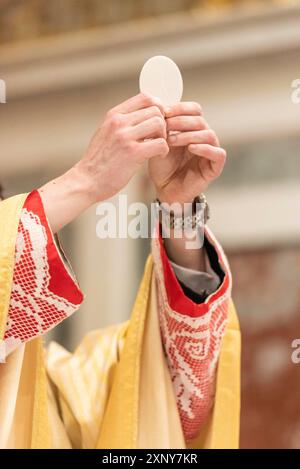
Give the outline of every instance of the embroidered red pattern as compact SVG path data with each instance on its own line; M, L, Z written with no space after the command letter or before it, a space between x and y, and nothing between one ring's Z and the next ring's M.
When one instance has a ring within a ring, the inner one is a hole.
M21 213L16 246L15 263L7 327L4 338L9 352L22 342L26 342L46 332L77 310L82 300L82 295L74 279L72 279L63 262L54 243L53 237L45 220L42 205L36 192L33 201L30 195ZM51 283L51 269L56 271L59 278L55 282L65 285L66 295L57 294L55 290L55 284ZM35 207L36 213L29 209Z
M158 282L158 302L161 332L168 365L173 383L175 395L185 437L187 441L194 439L206 422L212 409L214 399L216 370L221 344L228 318L228 310L231 292L231 278L228 264L223 252L215 239L212 239L223 265L226 275L223 283L209 301L204 304L191 306L187 302L184 310L184 298L178 298L174 297L174 290L171 292L166 289L170 281L170 270L165 268L164 255L161 250L161 241L153 240L152 251L155 263L155 271ZM176 310L170 307L170 295L173 295L172 301L181 307ZM185 313L190 308L190 314ZM180 295L178 286L177 295ZM211 233L206 232L212 237Z

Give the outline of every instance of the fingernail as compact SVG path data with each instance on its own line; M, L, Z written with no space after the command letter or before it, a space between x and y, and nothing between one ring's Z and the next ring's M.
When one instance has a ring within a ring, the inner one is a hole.
M170 107L166 107L164 110L166 116L170 115L172 111L172 108Z

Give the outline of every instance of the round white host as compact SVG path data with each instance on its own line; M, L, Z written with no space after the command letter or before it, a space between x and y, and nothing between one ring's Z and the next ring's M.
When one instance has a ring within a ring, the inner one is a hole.
M181 101L183 90L183 82L180 70L174 61L165 56L159 55L160 56L155 56L146 61L141 71L139 82L141 92L150 94L155 97L159 98L165 106L171 106Z

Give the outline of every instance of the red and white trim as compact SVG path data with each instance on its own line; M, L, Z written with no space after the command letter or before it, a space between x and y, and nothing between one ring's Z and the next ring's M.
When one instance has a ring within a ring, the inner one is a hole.
M41 199L38 192L34 191L27 198L21 213L16 245L15 263L8 319L4 340L7 355L19 345L45 333L76 311L83 300L83 296L76 281L68 270L62 258L56 245L45 215Z
M223 281L219 288L201 304L196 304L185 295L173 271L164 249L162 239L153 239L152 249L158 286L158 301L161 331L167 360L173 383L184 434L187 441L195 438L206 421L213 404L215 381L215 373L220 352L221 343L228 317L228 310L231 293L231 275L227 260L222 249L210 231L206 229L206 236L216 250L220 264L225 274Z

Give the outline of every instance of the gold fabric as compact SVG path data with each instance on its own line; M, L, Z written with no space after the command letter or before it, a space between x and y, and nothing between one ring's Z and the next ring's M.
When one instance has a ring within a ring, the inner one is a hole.
M7 363L0 365L0 429L0 447L35 448L184 448L185 444L175 399L161 341L158 320L155 267L149 256L130 322L88 334L72 355L56 343L51 343L45 360L40 338L36 339L18 349L8 357ZM215 402L211 418L202 434L188 446L195 448L238 448L240 396L240 333L233 305L230 310L230 320L223 339L217 374ZM17 223L24 196L7 203L5 210L0 203L1 223L13 227L0 236L1 270L1 289L0 301L1 321L0 327L4 330L12 278L14 251L11 247L15 245Z
M15 242L17 234L20 215L23 206L26 199L26 195L20 195L9 199L0 203L0 219L1 223L0 234L0 312L0 340L2 340L5 331L5 327L9 305L11 286L13 278L15 245Z
M21 447L44 448L50 447L50 433L48 423L48 411L46 391L46 377L41 339L35 339L25 347L21 346L17 351L8 358L7 363L0 364L0 420L3 424L0 429L0 447ZM23 194L0 202L0 218L1 222L0 247L0 339L3 339L8 312L13 274L15 254L15 247L19 221L21 211L27 196Z

